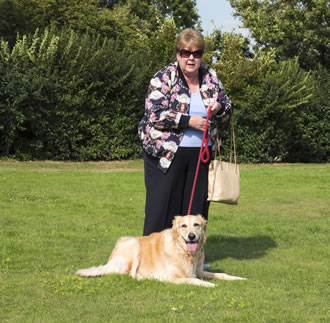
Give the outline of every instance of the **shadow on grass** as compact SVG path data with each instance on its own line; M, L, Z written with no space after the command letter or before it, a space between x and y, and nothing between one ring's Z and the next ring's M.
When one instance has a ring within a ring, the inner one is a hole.
M217 235L213 235L208 237L205 247L206 258L213 261L222 259L226 258L243 259L254 259L261 258L267 255L268 250L272 248L276 248L277 246L276 242L272 238L268 236L264 236L246 237L242 238L238 237L232 237Z

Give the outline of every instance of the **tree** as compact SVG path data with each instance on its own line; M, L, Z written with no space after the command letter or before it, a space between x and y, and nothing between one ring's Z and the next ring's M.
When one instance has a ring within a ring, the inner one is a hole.
M256 40L257 46L265 48L266 50L272 47L276 49L276 56L280 61L298 56L300 65L306 69L315 69L319 63L328 69L330 66L330 47L329 38L330 34L329 23L330 19L329 0L323 0L230 0L230 4L236 11L235 16L238 16L242 22L244 27L250 29L252 37Z
M177 29L173 18L166 18L161 26L157 30L155 34L151 37L149 42L151 51L152 63L153 63L152 68L153 73L169 63L176 60L175 53L175 42L177 33Z
M198 27L199 25L199 16L196 9L196 0L157 0L159 1L154 1L156 5L160 10L163 15L173 17L176 25L180 29Z
M84 160L98 159L109 160L136 156L140 151L140 145L138 140L136 126L143 113L145 93L149 79L149 57L145 57L145 51L143 46L132 48L131 43L123 43L121 39L110 39L86 33L82 34L66 28L58 29L54 27L41 32L37 30L33 35L24 35L18 38L14 47L10 49L5 41L0 40L0 153L15 155L18 158L42 158Z
M241 155L241 160L253 162L278 162L282 161L289 162L310 161L310 157L303 160L305 148L300 146L302 134L305 132L304 127L310 127L310 120L300 117L305 114L310 114L313 112L310 108L314 91L313 85L313 80L310 72L305 72L299 65L297 60L292 59L275 64L256 80L255 85L249 86L244 90L244 97L245 101L241 100L240 104L235 114L238 125L237 132L238 144ZM300 149L300 155L296 154Z
M0 0L0 10L1 14L0 19L0 37L2 37L8 41L10 46L14 46L13 45L16 39L16 34L23 31L24 33L24 17L23 12L16 4L13 0Z
M276 161L303 162L323 162L328 160L329 146L327 137L329 132L329 106L327 92L329 77L325 68L321 68L314 72L306 72L299 65L297 59L290 59L276 63L274 49L264 51L260 49L256 53L252 53L249 49L247 40L240 35L232 33L224 33L216 29L210 36L206 37L206 53L203 60L216 70L235 107L234 119L237 126L236 130L237 144L240 155L240 161L249 162L272 162ZM219 124L219 130L222 139L224 156L229 146L230 127L226 124Z
M255 85L275 63L273 49L267 52L263 52L260 50L256 53L252 53L249 47L249 40L239 34L229 33L223 33L220 29L215 29L211 35L206 37L206 52L203 58L204 62L211 66L215 69L224 85L225 89L229 93L231 98L236 106L240 106L242 102L246 101L245 93L247 87Z
M135 14L142 19L150 21L159 24L160 20L163 21L164 17L173 18L176 25L179 29L182 29L190 27L199 27L199 16L196 9L196 0L101 0L100 2L103 7L111 8L112 10L116 4L120 5L125 4L130 4L134 14Z
M54 25L58 27L64 26L73 28L77 30L85 31L88 29L93 29L97 26L98 10L97 5L99 0L13 0L18 8L24 13L25 19L25 33L34 33L36 28L42 29L50 25Z
M99 4L98 4L100 8L105 8L112 9L114 5L119 1L116 0L99 0Z

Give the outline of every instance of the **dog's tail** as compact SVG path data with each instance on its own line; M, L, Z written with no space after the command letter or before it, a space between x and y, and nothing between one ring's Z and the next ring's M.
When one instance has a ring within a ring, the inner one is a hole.
M96 267L91 267L86 269L82 269L78 270L75 274L80 276L87 277L91 277L102 276L108 274L127 274L128 272L128 266L120 259L116 259L118 260L108 262L107 264Z

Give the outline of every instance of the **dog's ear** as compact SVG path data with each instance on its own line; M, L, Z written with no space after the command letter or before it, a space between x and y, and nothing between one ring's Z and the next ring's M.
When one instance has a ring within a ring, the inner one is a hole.
M207 220L203 218L202 223L204 231L206 231L207 225Z
M207 225L207 221L202 215L198 214L197 216L199 216L203 227L204 231L206 231Z
M179 221L180 221L181 216L177 215L178 216L175 216L172 222L172 227L176 227L177 226Z

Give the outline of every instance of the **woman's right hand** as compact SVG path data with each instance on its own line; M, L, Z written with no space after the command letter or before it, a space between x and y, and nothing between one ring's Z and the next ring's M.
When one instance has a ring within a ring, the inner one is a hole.
M204 131L206 124L206 119L200 116L191 116L189 121L188 126L200 131ZM209 121L207 126L209 130L211 126L211 122Z

